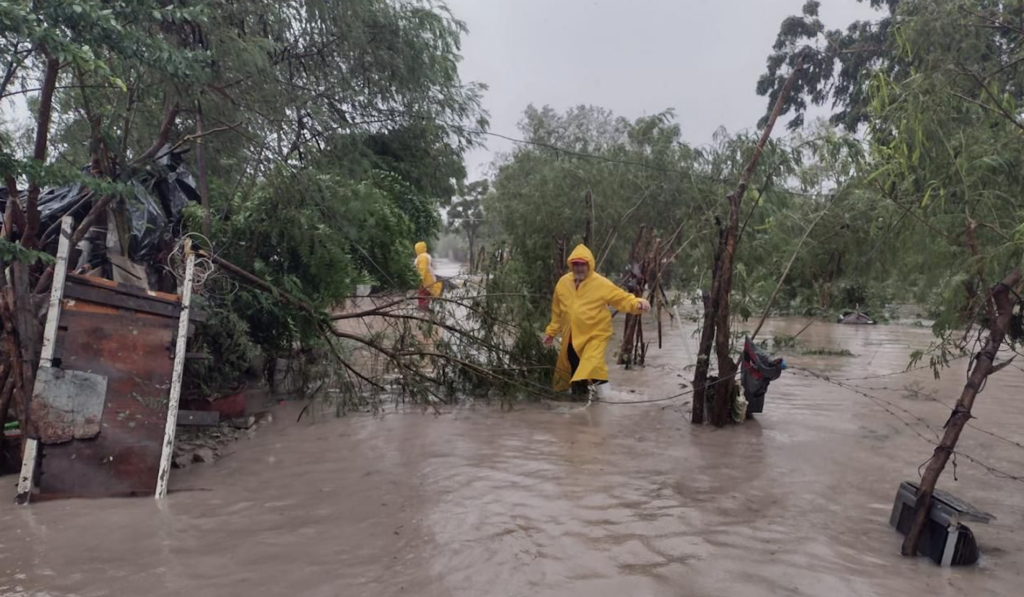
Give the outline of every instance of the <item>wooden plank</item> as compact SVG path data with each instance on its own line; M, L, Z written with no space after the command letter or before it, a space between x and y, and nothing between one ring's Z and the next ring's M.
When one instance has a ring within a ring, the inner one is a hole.
M215 411L180 410L178 414L177 426L195 426L206 427L217 426L220 421L220 413Z
M57 254L46 322L43 335L39 370L51 367L56 344L56 337L60 316L62 299L67 273L67 263L70 247L71 229L73 225L73 217L65 216L62 220ZM30 502L37 471L39 447L37 437L29 437L25 443L24 455L16 500L19 504L26 505ZM38 380L33 379L33 396L38 389ZM29 311L23 306L19 306L19 311ZM22 404L23 408L31 408L30 404ZM21 282L27 289L27 280ZM26 396L26 402L31 402ZM28 312L21 315L27 316ZM23 393L27 390L22 388Z
M177 319L180 314L180 303L168 303L161 297L149 296L145 293L123 292L103 285L81 284L82 276L74 276L69 282L65 290L65 297L78 300L113 306L119 308L154 314ZM206 313L199 309L193 308L190 312L190 321L201 323L207 320Z
M24 451L21 473L19 480L16 502L21 505L26 505L29 503L34 483L34 478L36 467L38 460L38 441L34 440L29 440L26 444Z
M58 324L60 319L62 300L67 273L67 263L70 250L70 240L72 232L73 218L66 215L62 220L57 254L47 316L44 330L42 348L40 356L40 367L51 367L53 359Z
M115 284L108 280L69 273L69 283L64 296L92 302L100 301L100 297L104 297L101 302L128 309L134 309L170 317L177 318L180 311L180 303L177 295L143 290L132 286ZM207 320L207 314L200 309L194 308L190 311L190 320L201 323ZM126 298L120 301L116 298L108 298L113 295ZM175 300L168 300L169 296ZM141 305L147 305L144 309Z
M163 448L157 481L155 497L160 500L166 497L170 470L172 461L174 444L185 359L190 306L192 294L192 284L194 275L195 255L187 242L186 247L187 257L185 277L182 287L181 315L179 321L174 358L170 396L164 438Z
M172 305L178 305L180 299L177 295L166 293L146 290L128 285L123 285L107 279L73 274L68 275L69 280L76 283L80 283L100 288L127 295L159 301Z
M176 318L180 316L180 305L171 305L160 301L119 293L105 289L73 283L68 285L65 294L66 298L90 302L117 307L122 309L145 312L170 318Z

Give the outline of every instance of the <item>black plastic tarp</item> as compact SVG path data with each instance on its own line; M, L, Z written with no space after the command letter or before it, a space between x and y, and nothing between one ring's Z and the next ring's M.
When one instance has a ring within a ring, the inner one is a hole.
M166 155L158 160L155 167L130 182L132 191L124 198L130 232L129 255L134 262L146 261L156 257L164 245L175 236L175 228L180 222L182 212L189 201L200 201L192 175L182 166L184 150L173 152L165 151ZM90 191L79 183L47 189L40 195L39 204L42 231L47 229L65 215L71 215L80 220L89 210L91 203L88 199ZM3 214L8 198L7 190L0 187L0 225L3 220ZM25 195L23 190L21 202Z
M44 231L52 224L73 211L87 211L88 207L81 201L90 193L80 184L76 184L46 189L40 195L38 203L40 212L41 227ZM3 223L3 215L6 209L9 194L6 188L1 188L0 193L0 223ZM21 199L23 205L25 193L21 192ZM71 215L80 215L76 212ZM73 209L78 205L78 210Z

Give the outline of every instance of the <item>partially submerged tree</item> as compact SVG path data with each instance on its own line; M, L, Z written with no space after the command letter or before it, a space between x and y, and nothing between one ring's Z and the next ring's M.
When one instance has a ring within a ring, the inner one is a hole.
M956 443L986 378L1007 365L998 362L1001 351L1016 348L1008 332L1013 307L1024 287L1020 274L1024 250L1021 239L1024 150L1019 104L1024 101L1023 6L1018 2L971 2L964 0L904 0L884 3L890 15L873 24L854 24L847 33L826 30L818 18L819 2L808 2L803 15L786 21L758 91L774 97L779 88L777 70L797 54L809 55L810 69L788 106L801 114L809 101L820 105L831 98L840 109L833 118L850 129L864 128L871 151L864 167L880 216L893 223L883 240L888 249L888 272L905 287L911 281L934 298L937 343L929 353L936 376L952 357L971 356L972 365L966 385L925 470L917 500L915 517L902 553L914 556L938 477L956 449ZM915 360L927 356L922 350L914 355Z

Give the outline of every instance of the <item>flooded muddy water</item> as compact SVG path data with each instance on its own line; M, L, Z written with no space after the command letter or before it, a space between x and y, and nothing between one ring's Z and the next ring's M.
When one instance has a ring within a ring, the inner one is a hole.
M0 595L15 596L415 596L889 596L904 594L996 596L1020 595L1024 571L1024 483L997 477L961 456L940 485L998 517L992 524L973 527L984 554L979 566L951 570L899 556L901 537L886 525L899 482L914 478L933 448L914 431L934 439L963 385L967 360L955 362L938 382L927 369L892 376L906 367L909 353L932 342L929 330L902 326L852 327L817 322L799 337L806 347L851 350L856 357L787 356L791 365L841 378L888 402L905 423L863 395L792 369L770 388L764 414L744 425L720 430L689 425L689 398L643 405L525 405L510 413L479 405L458 408L439 416L419 412L294 422L294 412L282 407L276 422L217 464L173 472L171 496L160 504L151 499L51 502L15 508L11 476L0 494ZM1024 449L1007 440L1024 443L1024 372L1011 366L992 379L976 403L976 427L964 430L962 451L1002 471L1024 476ZM690 329L666 326L665 349L652 348L645 370L614 370L609 401L652 399L681 392L696 350ZM764 335L799 332L806 319L771 321Z

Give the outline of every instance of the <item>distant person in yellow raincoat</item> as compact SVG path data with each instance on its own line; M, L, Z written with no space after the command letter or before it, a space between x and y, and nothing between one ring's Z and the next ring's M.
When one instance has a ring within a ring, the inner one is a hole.
M595 260L591 251L582 244L574 249L567 261L571 271L558 280L553 297L551 321L546 330L544 346L551 346L557 336L561 336L562 342L554 377L555 390L560 392L572 388L574 394L588 394L593 398L592 387L608 382L608 371L605 359L607 344L612 335L612 320L609 306L626 313L634 315L651 310L649 302L623 290L595 271Z
M415 244L416 259L415 264L421 279L421 287L418 293L418 308L426 312L430 307L430 298L440 296L443 285L438 281L433 269L432 259L431 255L427 252L427 244L421 241Z

